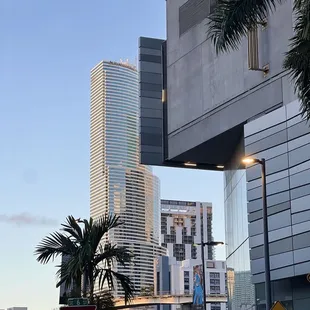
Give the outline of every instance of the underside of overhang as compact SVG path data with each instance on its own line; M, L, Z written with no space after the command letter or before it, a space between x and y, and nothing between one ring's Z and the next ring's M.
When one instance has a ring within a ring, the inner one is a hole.
M222 170L228 162L230 162L233 155L240 140L243 136L243 123L237 126L191 149L177 156L165 161L165 165L168 166L183 167L200 169L209 170ZM169 142L168 145L169 148Z

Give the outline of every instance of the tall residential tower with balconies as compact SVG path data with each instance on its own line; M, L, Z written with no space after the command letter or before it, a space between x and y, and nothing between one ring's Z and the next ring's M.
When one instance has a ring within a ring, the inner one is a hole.
M115 270L130 277L138 294L141 289L153 285L153 261L156 256L165 254L165 249L160 247L159 240L160 207L159 186L159 179L153 175L150 167L139 164L140 157L139 148L139 92L138 73L136 68L126 63L121 63L102 61L91 70L91 123L90 146L91 151L90 158L90 214L95 220L104 214L111 213L119 215L125 224L112 230L102 242L108 241L119 246L124 246L130 249L135 255L135 266L116 266ZM122 291L118 286L116 296L122 296Z
M194 259L201 258L201 247L194 245L201 243L202 233L204 242L213 241L212 226L212 203L206 202L181 201L175 200L161 200L161 240L162 244L168 251L168 255L175 257L177 261L182 261L188 259ZM214 260L214 250L212 246L205 246L205 259Z

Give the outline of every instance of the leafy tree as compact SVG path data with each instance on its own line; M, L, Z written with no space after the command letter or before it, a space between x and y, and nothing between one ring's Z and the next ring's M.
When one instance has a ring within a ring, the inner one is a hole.
M93 300L93 304L96 305L96 309L99 310L105 310L114 309L114 300L113 296L110 291L104 291L99 294L95 294Z
M258 23L265 20L269 12L275 12L277 4L282 4L285 0L217 0L217 4L214 10L209 17L209 26L208 30L209 36L215 46L217 53L238 49L242 39L248 32L256 27ZM283 67L288 71L294 83L296 92L301 102L301 111L304 118L310 120L310 29L310 0L294 0L293 12L296 17L296 22L294 26L294 36L290 39L289 50L285 56Z
M149 285L151 286L143 287L141 289L140 295L143 296L153 296L154 294L154 287L153 285Z
M44 238L36 248L35 253L38 262L45 264L59 256L66 257L58 267L59 268L56 274L59 280L56 286L57 287L64 283L67 288L74 288L71 295L75 297L81 296L82 290L84 298L88 296L92 305L99 297L94 294L95 283L98 283L100 291L107 287L108 289L113 291L116 283L119 283L124 291L126 304L133 296L134 291L133 284L130 279L126 276L113 270L113 266L117 263L124 265L132 263L133 254L124 247L119 247L108 242L103 242L105 235L112 229L122 225L118 216L106 215L95 221L92 219L80 221L84 227L82 228L73 216L68 216L60 232L55 232ZM83 280L83 290L82 288L82 278Z

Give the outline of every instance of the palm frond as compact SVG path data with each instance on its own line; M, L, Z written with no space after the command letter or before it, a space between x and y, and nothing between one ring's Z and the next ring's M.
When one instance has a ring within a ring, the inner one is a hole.
M284 68L289 70L290 76L294 82L296 92L301 102L301 111L304 118L310 120L310 45L310 2L307 0L296 0L294 7L294 11L296 14L296 22L294 28L295 34L291 40L290 49L287 53L284 62Z
M98 254L95 255L94 260L94 264L97 265L102 262L111 266L113 265L113 261L115 261L124 266L126 264L131 262L133 258L134 257L132 252L130 251L125 247L118 247L117 245L113 245L110 243L106 243L103 247L99 247L100 250Z
M76 249L76 245L66 236L58 232L54 232L48 236L43 239L36 248L35 252L34 254L38 256L37 261L43 264L47 264L50 260L54 260L57 256L62 255L70 255L74 253Z
M90 296L90 302L96 306L97 310L103 310L114 309L114 300L113 296L110 291L106 291L106 290L98 294L94 294L93 296Z
M75 282L81 282L81 277L83 273L83 266L81 263L78 255L73 255L75 256L71 256L65 261L63 260L61 264L56 267L60 267L59 268L56 273L56 275L59 279L59 281L56 285L56 287L58 287L63 283L65 283L66 287L69 287L74 284L78 284ZM79 285L82 283L78 283Z
M74 238L76 242L80 242L83 238L83 235L82 230L79 224L76 219L72 216L68 216L66 220L66 223L61 225L63 228L61 229L69 234L69 236L70 236Z
M226 52L230 50L237 50L243 37L247 35L249 31L255 27L259 21L262 21L266 18L269 11L274 11L277 3L281 3L285 0L218 0L214 11L209 15L208 30L208 36L215 46L217 53L222 52Z
M62 226L63 233L55 232L43 239L36 249L35 252L38 261L45 264L59 255L65 256L58 268L56 275L58 278L57 287L63 284L68 288L73 288L76 295L81 295L82 287L82 275L84 278L83 296L88 294L93 295L95 282L97 279L101 285L107 284L109 288L114 289L114 281L118 282L124 288L126 302L128 302L133 295L133 286L129 278L112 270L116 263L123 265L131 262L133 254L124 247L118 247L109 243L104 244L102 240L105 234L110 230L123 224L118 216L106 215L96 221L91 218L89 220L83 220L84 227L82 229L73 216L67 217L66 221Z
M92 249L96 250L105 234L110 230L119 226L123 224L120 220L119 216L117 216L109 214L110 215L105 215L100 218L96 221L94 223L92 228L91 239L91 241L90 239Z
M133 283L128 276L122 274L114 271L111 269L107 268L103 268L100 270L99 279L99 288L100 286L101 290L106 282L110 290L114 290L114 280L120 284L124 292L125 304L128 304L130 301L134 296L134 287Z

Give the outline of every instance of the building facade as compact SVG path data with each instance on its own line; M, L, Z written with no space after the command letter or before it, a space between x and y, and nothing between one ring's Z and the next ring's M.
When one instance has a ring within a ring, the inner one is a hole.
M151 167L140 165L139 142L139 108L138 75L136 68L126 63L119 63L102 61L91 70L91 106L90 161L90 215L96 220L102 215L111 213L119 216L124 224L110 231L102 242L110 242L119 246L125 246L135 254L133 265L124 266L115 266L114 270L130 277L138 294L142 288L153 285L153 261L156 256L165 254L166 250L160 247L160 234L159 230L160 214L159 179L152 174ZM117 286L116 296L122 295L122 290Z
M270 258L273 302L280 299L287 309L306 309L310 299L310 283L306 280L310 267L308 208L307 200L309 193L310 176L308 172L310 126L303 121L299 113L299 105L287 72L283 70L282 64L293 30L292 0L284 2L268 17L264 26L258 25L256 41L244 38L238 51L216 55L211 41L207 39L207 17L211 8L210 0L167 0L167 40L140 38L140 91L141 111L147 109L155 112L141 115L141 159L141 163L159 165L219 171L224 172L225 223L227 250L229 309L265 309L264 282L264 256L262 242L262 211L260 171L258 166L246 167L241 164L241 160L245 155L266 159ZM160 84L163 92L146 92L142 84L147 81L155 85ZM254 54L259 56L256 68L250 67L250 60ZM259 70L266 67L270 68L265 73Z
M67 304L67 299L71 297L72 292L75 286L75 284L71 284L69 287L65 284L67 283L62 283L59 288L59 304ZM68 262L70 256L66 255L62 255L61 258L61 265L62 265Z
M154 270L154 285L155 295L165 295L169 294L174 295L184 295L193 294L194 280L194 271L196 267L201 265L201 260L197 259L189 259L181 262L177 261L175 257L162 256L155 259ZM227 290L226 283L226 263L222 261L206 260L205 274L206 288L206 295L226 295ZM221 302L219 303L207 303L207 310L226 310L226 303ZM161 310L175 310L180 306L174 305L161 305L157 307Z
M196 259L201 257L201 247L195 244L201 243L202 233L204 242L213 241L212 228L212 203L204 202L176 201L178 200L161 200L161 245L167 249L168 256L174 256L178 262L188 259ZM205 257L210 260L214 259L214 252L212 246L205 247Z
M250 270L249 236L248 229L246 181L246 171L242 166L240 160L243 153L243 142L241 141L237 146L235 151L229 163L226 164L226 170L224 174L224 199L225 213L226 245L227 278L228 294L229 298L228 303L229 309L246 309L250 310L255 309L255 289L252 283L252 278Z
M295 101L249 123L244 126L245 140L245 155L266 159L267 191L270 258L271 278L273 282L273 292L275 300L279 299L283 300L283 304L289 309L305 309L310 299L310 284L307 278L310 265L310 207L309 203L310 193L310 126L300 117L299 102ZM255 165L248 168L246 173L247 183L247 188L250 254L251 264L252 280L256 287L256 297L259 305L264 303L264 275L263 230L262 223L260 166Z

